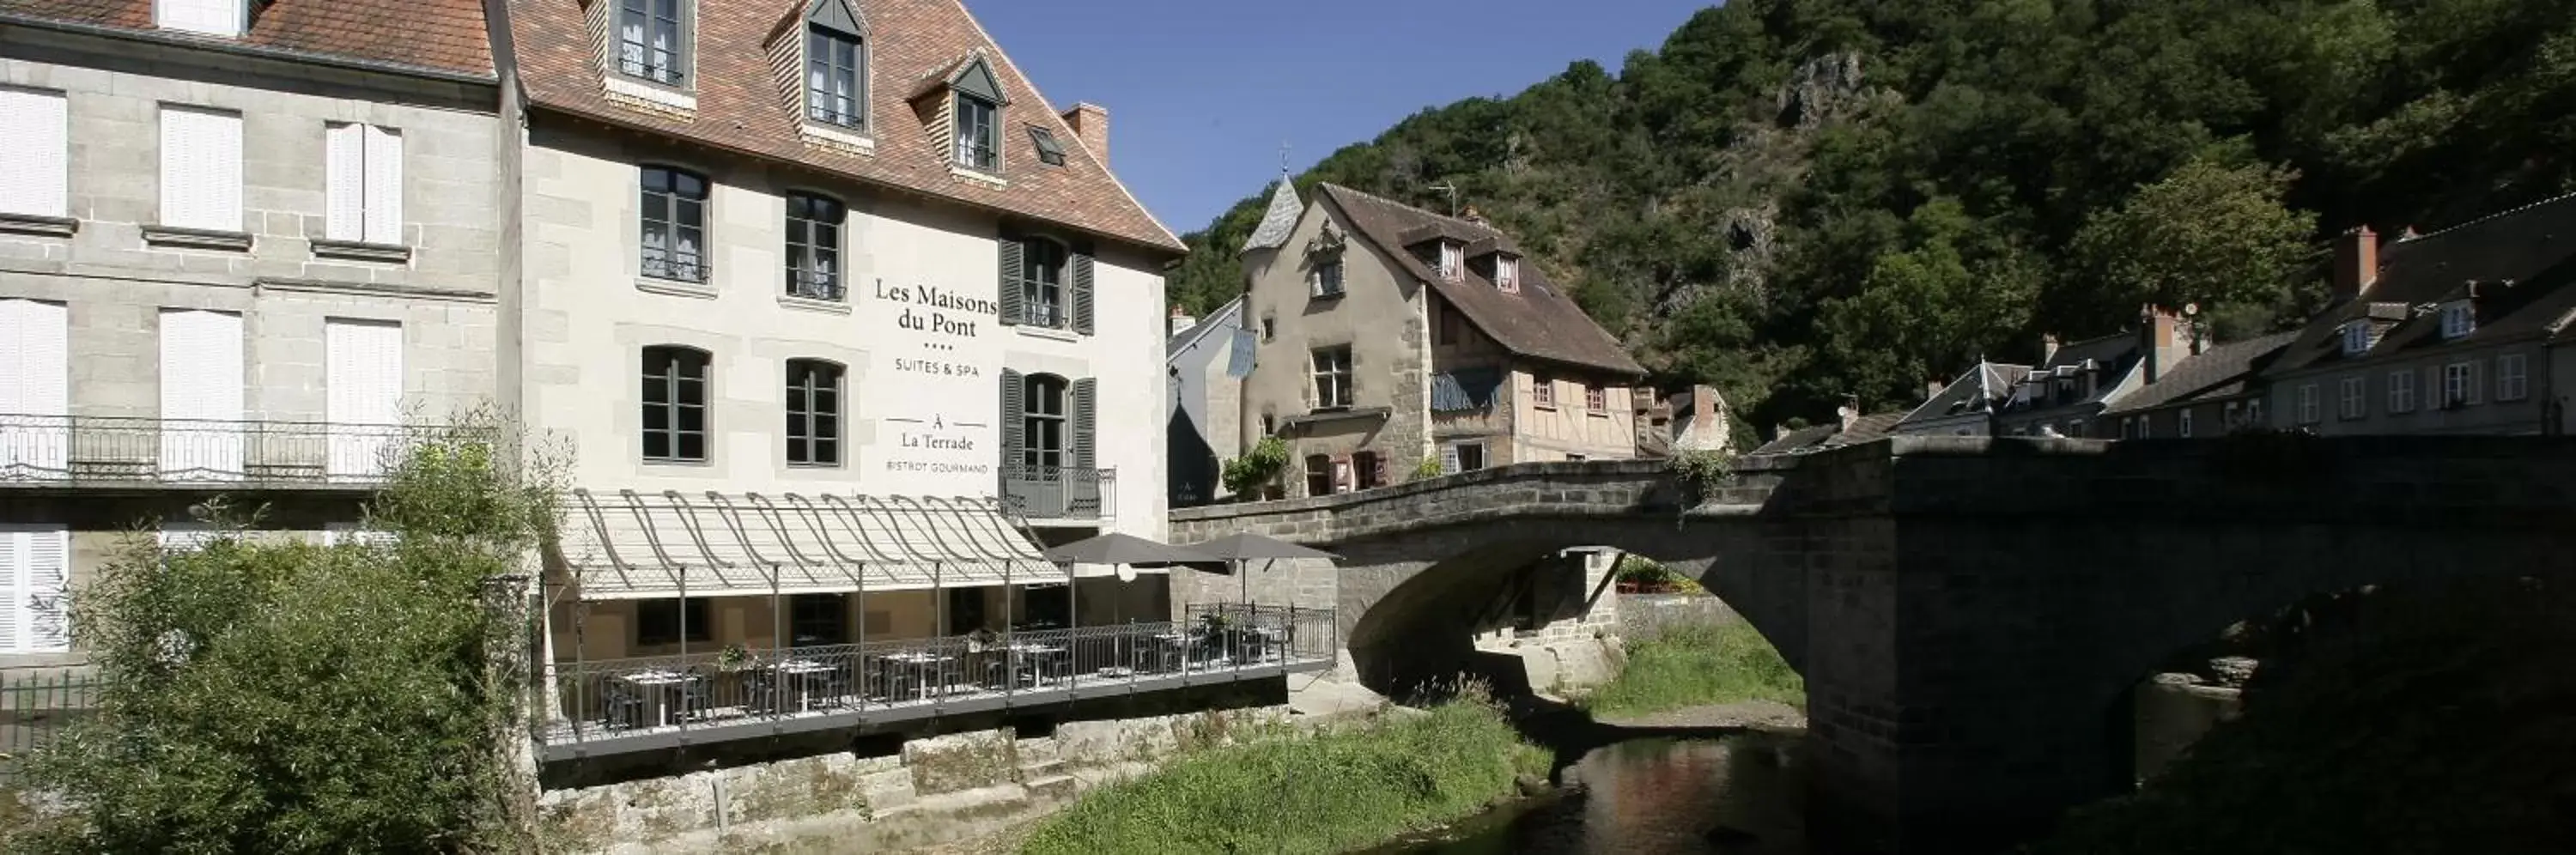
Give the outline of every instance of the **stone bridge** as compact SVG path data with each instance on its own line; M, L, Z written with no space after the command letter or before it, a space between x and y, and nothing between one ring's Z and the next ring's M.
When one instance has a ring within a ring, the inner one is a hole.
M1681 486L1658 461L1531 463L1352 494L1174 511L1172 537L1183 544L1245 529L1341 553L1343 565L1261 582L1304 604L1338 606L1353 662L1363 678L1380 683L1410 651L1439 642L1444 601L1475 601L1480 585L1566 547L1601 545L1653 558L1699 579L1770 639L1808 681L1816 808L1879 851L1947 851L2037 827L2067 807L2129 788L2129 754L2110 723L2127 711L2127 691L2175 653L2316 593L2478 574L2566 575L2576 560L2576 441L2552 437L2304 437L2263 434L2220 439L2108 442L2065 439L1898 437L1806 456L1742 460L1722 485Z

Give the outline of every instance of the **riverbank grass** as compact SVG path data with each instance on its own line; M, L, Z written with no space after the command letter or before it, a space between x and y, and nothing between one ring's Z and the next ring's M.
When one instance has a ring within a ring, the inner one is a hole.
M1629 650L1627 664L1619 676L1583 700L1596 716L1640 715L1687 707L1753 701L1772 701L1804 708L1806 695L1802 678L1789 666L1774 647L1750 625L1741 620L1670 627L1654 637L1635 642Z
M1175 852L1335 853L1375 844L1408 831L1470 815L1513 791L1516 774L1545 774L1547 753L1523 742L1491 702L1473 696L1432 708L1425 714L1383 719L1367 725L1304 737L1285 737L1207 750L1137 779L1105 787L1042 823L1022 846L1023 855L1158 855Z

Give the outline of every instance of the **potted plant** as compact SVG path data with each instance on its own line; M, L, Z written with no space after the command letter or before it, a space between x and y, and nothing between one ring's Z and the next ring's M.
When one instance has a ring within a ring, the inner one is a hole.
M1225 487L1239 497L1259 496L1261 500L1274 500L1285 497L1285 489L1276 481L1289 465L1289 449L1280 437L1263 437L1243 456L1227 461L1223 468L1222 479Z
M738 672L757 666L757 661L745 645L737 642L729 644L720 651L716 658L716 667L725 672Z

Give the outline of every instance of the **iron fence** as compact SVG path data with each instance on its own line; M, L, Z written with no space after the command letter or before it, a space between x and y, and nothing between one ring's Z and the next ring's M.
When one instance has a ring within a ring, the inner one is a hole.
M1114 469L1092 469L1061 467L1037 467L1010 464L999 467L1000 494L1011 509L1026 518L1045 520L1079 519L1084 520L1101 519L1115 514L1116 473Z
M402 425L0 414L0 485L163 486L380 486L408 429Z
M559 744L694 731L722 740L724 730L783 720L828 716L895 719L924 715L929 708L966 701L1047 703L1068 698L1076 691L1136 686L1177 677L1187 682L1252 679L1334 663L1338 643L1331 609L1263 612L1241 621L1194 620L769 649L738 648L702 654L555 663L553 708L540 729L540 739Z
M28 673L0 678L0 786L15 785L20 779L23 760L53 741L70 724L95 710L99 684L94 674L64 671Z

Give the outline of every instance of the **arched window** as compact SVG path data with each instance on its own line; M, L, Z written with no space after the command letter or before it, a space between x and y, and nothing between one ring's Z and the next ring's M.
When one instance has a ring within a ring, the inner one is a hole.
M1064 245L1045 238L1025 238L1023 243L1021 281L1023 310L1026 324L1045 328L1063 328L1068 321L1065 284L1068 253Z
M816 359L790 359L786 364L787 462L792 465L835 466L841 463L842 412L844 368L838 363Z
M786 295L838 302L844 295L840 258L846 207L837 200L815 194L791 193L786 196L785 248L788 261L786 272Z
M865 47L856 18L842 0L827 0L814 4L808 16L806 55L808 116L812 120L850 128L862 128L865 124Z
M641 361L642 410L641 431L642 457L649 461L676 462L705 462L708 458L708 417L710 353L696 348L672 345L645 346Z
M1067 381L1061 377L1045 374L1031 374L1023 382L1023 447L1021 464L1034 474L1052 471L1067 465Z

